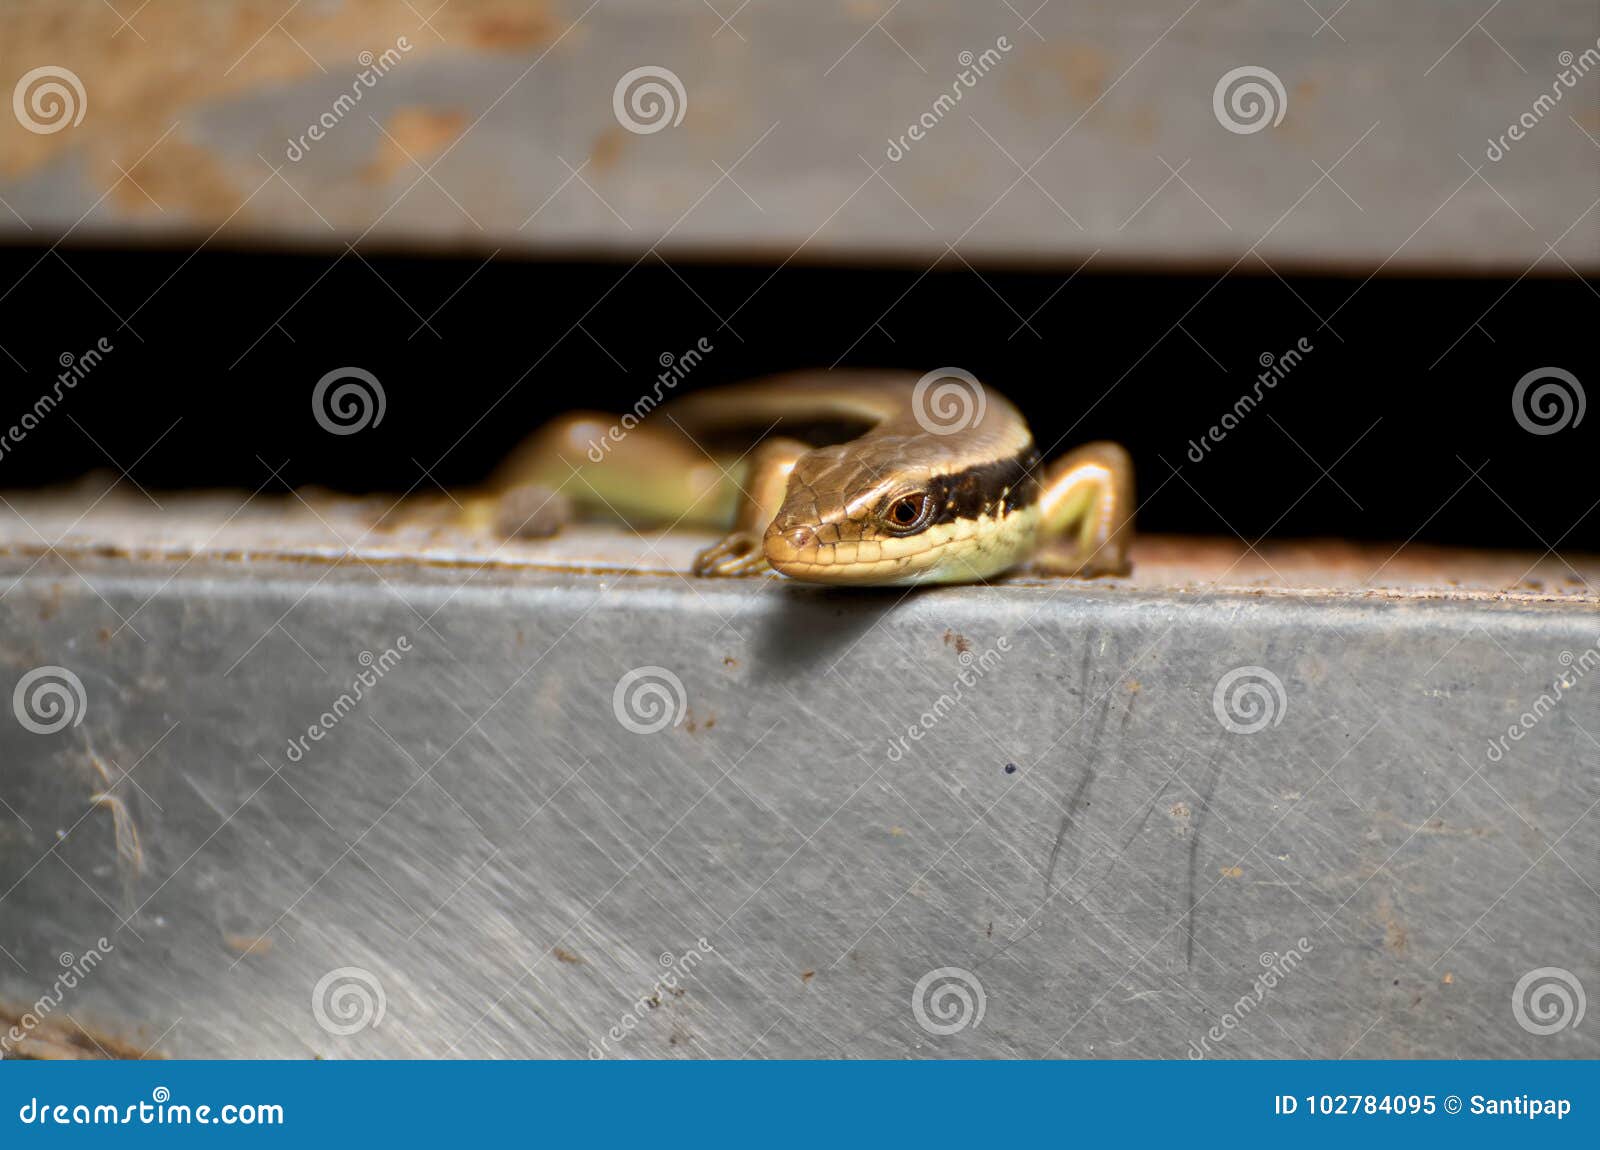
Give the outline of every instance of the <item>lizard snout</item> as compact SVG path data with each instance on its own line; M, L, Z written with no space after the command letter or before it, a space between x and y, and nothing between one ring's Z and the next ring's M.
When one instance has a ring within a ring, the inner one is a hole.
M782 571L783 565L812 559L817 543L816 531L812 528L802 525L789 525L774 523L764 535L763 549L768 562L776 569Z

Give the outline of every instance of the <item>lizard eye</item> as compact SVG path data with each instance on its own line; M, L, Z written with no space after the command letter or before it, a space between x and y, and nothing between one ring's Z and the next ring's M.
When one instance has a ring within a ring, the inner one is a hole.
M914 492L900 496L890 503L884 514L885 525L892 531L898 534L910 534L925 525L931 505L931 501L926 492Z

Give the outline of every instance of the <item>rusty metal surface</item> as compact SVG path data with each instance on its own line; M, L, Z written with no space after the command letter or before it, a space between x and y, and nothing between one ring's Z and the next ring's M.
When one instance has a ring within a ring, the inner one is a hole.
M1588 0L1556 0L1480 12L1449 3L1298 5L1265 0L1152 0L1042 5L1025 18L1011 5L927 1L726 5L727 19L701 0L597 5L566 0L455 0L429 16L393 0L288 5L274 0L153 0L125 20L100 0L53 0L0 7L0 74L9 90L37 68L64 69L78 84L57 89L65 104L0 117L0 237L16 241L89 240L382 245L543 253L719 253L780 258L933 260L954 245L967 257L989 260L1162 264L1456 269L1554 273L1600 267L1592 229L1578 226L1594 200L1595 74L1585 70L1600 35L1600 14ZM618 81L638 67L667 71L668 124L615 107ZM1265 71L1266 123L1216 100L1220 80L1239 67Z
M1597 1056L1595 1015L1541 1034L1519 989L1551 969L1593 992L1600 787L1600 626L1590 561L1573 561L1582 587L1526 587L1515 562L1438 551L1395 563L1417 586L1344 578L1370 557L1353 549L1267 552L1258 562L1288 565L1279 589L1198 582L1227 570L1222 547L1163 585L1193 544L1155 541L1135 583L1045 581L900 594L839 594L766 580L684 581L669 573L685 540L652 542L655 573L623 573L640 541L592 534L525 548L493 565L461 539L395 539L332 563L331 539L361 520L328 504L252 549L238 503L174 504L152 529L119 508L83 519L55 549L61 507L12 498L0 561L0 764L0 1001L23 1005L47 996L65 955L106 954L64 999L75 1025L149 1037L138 1050L177 1056L769 1056L1378 1057ZM924 993L940 971L984 1007L950 1030ZM65 688L51 714L19 683L43 667ZM337 702L363 672L383 671L350 708Z

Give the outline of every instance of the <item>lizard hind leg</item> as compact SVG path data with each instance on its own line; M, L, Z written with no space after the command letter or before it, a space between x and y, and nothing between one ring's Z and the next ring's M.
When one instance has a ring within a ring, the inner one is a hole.
M759 573L769 569L763 550L763 538L767 528L780 512L786 495L789 477L799 457L812 449L810 445L794 439L776 437L762 441L749 455L748 467L739 496L732 530L720 540L695 555L692 572L700 576L733 576Z
M737 489L737 468L730 474L676 426L652 423L629 427L622 417L593 412L573 412L553 420L524 441L499 466L486 487L490 498L497 501L496 515L514 525L528 518L526 507L544 508L553 503L569 504L586 518L619 520L638 529L673 524L724 525L730 520ZM545 533L523 529L522 534Z
M1044 573L1090 577L1100 575L1126 575L1130 569L1127 551L1133 535L1134 477L1131 459L1125 449L1112 442L1096 442L1079 447L1048 466L1040 502L1041 547L1033 566Z

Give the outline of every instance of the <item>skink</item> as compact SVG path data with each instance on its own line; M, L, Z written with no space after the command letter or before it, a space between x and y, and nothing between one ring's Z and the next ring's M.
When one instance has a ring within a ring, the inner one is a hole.
M585 513L610 514L629 522L733 526L693 561L697 576L733 576L772 571L806 582L865 585L979 582L1026 563L1048 573L1084 576L1127 573L1134 477L1127 453L1115 443L1091 443L1043 466L1027 424L1013 404L963 371L948 370L927 374L838 371L787 375L675 397L654 410L647 396L630 416L572 413L543 428L508 458L489 488L496 500L526 503L528 491L559 490Z

